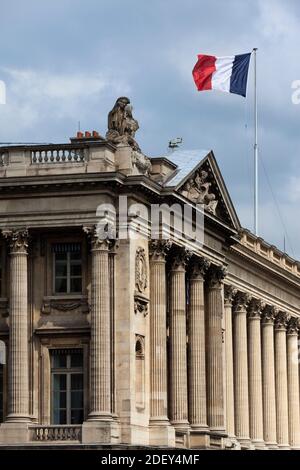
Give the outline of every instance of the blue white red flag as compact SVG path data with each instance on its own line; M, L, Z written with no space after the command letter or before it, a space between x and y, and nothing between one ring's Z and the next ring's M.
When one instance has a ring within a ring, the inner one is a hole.
M193 70L193 77L198 90L198 91L211 90L219 90L225 92L238 94L246 97L247 82L249 65L251 54L252 53L240 54L241 55L219 57L199 54L198 56L198 60Z

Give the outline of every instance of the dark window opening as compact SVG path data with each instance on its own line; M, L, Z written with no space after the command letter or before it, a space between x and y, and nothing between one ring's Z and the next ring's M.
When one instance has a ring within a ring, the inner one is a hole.
M52 424L81 424L84 419L84 386L83 363L83 354L81 349L75 349L71 350L63 349L51 351L51 375L52 397Z

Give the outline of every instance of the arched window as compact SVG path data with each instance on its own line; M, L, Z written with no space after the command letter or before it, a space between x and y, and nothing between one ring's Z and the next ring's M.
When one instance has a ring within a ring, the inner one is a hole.
M143 409L145 406L145 360L144 341L144 337L140 335L136 335L135 348L135 380L136 402L136 407L139 409Z

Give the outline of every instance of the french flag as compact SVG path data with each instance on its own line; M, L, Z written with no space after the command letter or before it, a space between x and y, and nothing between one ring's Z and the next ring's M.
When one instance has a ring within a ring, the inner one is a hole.
M193 70L193 77L198 90L198 91L209 90L219 90L225 92L238 94L246 97L246 93L248 72L251 53L241 54L240 55L219 57L208 55L198 54L198 60Z

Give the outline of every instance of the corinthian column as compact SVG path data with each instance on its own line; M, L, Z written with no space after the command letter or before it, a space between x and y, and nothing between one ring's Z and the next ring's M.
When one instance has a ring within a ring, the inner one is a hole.
M27 275L27 261L28 233L25 229L13 231L2 231L4 237L8 239L10 247L10 321L9 344L9 406L7 422L29 422L29 398L28 375L28 323L27 312L28 298Z
M90 354L91 371L90 384L90 412L87 420L107 421L112 419L111 408L111 366L110 347L111 340L110 336L111 332L109 301L109 249L111 242L107 239L103 240L97 236L96 230L91 233L91 241L92 247L91 251L92 261L91 300L91 331Z
M189 419L192 430L199 431L207 429L206 392L205 350L205 327L204 304L204 275L210 265L206 259L202 258L197 260L193 263L190 278L189 320Z
M298 342L299 320L298 318L292 317L288 323L287 336L287 355L288 377L288 394L289 416L289 442L292 449L300 450L300 430L299 389L299 372L298 365L299 367L298 352Z
M275 322L275 376L276 398L277 424L277 441L280 449L289 449L288 408L287 373L286 332L288 318L285 312L280 312L276 315Z
M248 362L249 384L249 401L250 423L250 437L255 448L260 449L265 448L263 437L263 409L262 386L262 368L261 363L262 359L261 352L261 315L264 305L260 300L252 298L248 308Z
M238 291L229 285L224 285L224 305L225 327L225 356L226 378L226 429L228 433L229 437L235 438L235 430L234 407L234 385L233 362L233 346L232 323L232 307L233 299L237 292Z
M150 441L151 445L176 445L171 440L171 428L168 417L167 367L167 331L166 308L166 254L172 244L165 240L153 240L150 245L150 427ZM174 430L173 432L173 440L174 442Z
M185 269L186 263L190 255L186 250L179 249L172 260L170 272L170 389L171 395L170 406L171 422L176 428L185 430L189 427L188 418L187 374L186 324L186 300Z
M277 448L276 416L275 378L274 349L274 325L275 311L274 307L267 305L263 311L262 324L262 365L263 387L263 410L264 432L264 439L265 443L270 449Z
M208 424L212 432L225 433L224 398L223 382L222 331L223 301L223 280L226 274L226 269L222 266L215 266L210 268L208 279L207 306L206 324L207 328L207 343L206 347L207 357L207 404Z
M249 295L243 292L238 292L234 300L234 338L233 342L234 360L234 380L235 402L235 424L236 436L243 447L250 447L249 418L249 401L248 378L247 337L247 307L249 300Z

